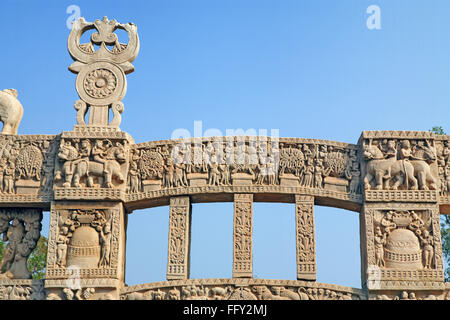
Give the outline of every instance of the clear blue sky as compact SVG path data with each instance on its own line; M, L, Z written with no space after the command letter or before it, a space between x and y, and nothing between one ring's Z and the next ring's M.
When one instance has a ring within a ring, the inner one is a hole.
M136 71L128 76L128 89L121 128L131 134L137 142L170 138L176 128L185 128L192 132L194 120L202 120L203 128L232 129L279 129L280 136L325 139L356 143L362 130L427 130L439 124L449 131L450 107L450 2L446 0L421 1L405 0L329 0L208 0L86 1L31 1L3 0L0 15L1 51L0 88L16 88L25 110L19 134L55 134L72 129L75 122L73 103L78 99L75 89L75 75L66 70L72 61L67 51L67 7L77 4L86 20L91 21L107 16L120 22L133 22L137 25L141 43L140 53L134 63ZM359 223L357 213L316 206L316 226L318 281L360 287ZM256 203L254 207L254 275L260 278L295 279L294 205ZM232 203L193 205L191 277L230 277L232 254ZM138 211L129 216L127 263L127 284L164 280L167 260L168 207ZM370 30L366 27L367 7L374 4L381 8L381 30Z

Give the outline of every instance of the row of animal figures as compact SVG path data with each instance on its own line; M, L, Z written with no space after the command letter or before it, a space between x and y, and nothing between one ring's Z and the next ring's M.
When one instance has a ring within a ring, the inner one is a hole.
M432 173L429 163L436 161L436 153L431 147L425 146L421 148L420 157L416 157L411 153L409 140L405 140L401 143L400 158L399 160L396 155L386 156L377 145L368 144L364 145L363 154L364 158L367 162L366 167L366 173L364 177L364 186L366 190L371 190L374 183L374 189L379 190L397 190L402 186L408 190L438 190L439 181Z

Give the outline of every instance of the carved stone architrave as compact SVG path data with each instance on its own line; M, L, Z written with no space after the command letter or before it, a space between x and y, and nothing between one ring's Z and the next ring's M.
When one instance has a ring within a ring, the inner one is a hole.
M96 288L95 282L101 284L101 288L108 287L113 293L124 283L126 218L122 202L105 202L101 203L77 202L57 202L52 204L48 245L46 280L46 290L55 295L62 296L60 287L76 290L86 287ZM86 294L94 294L88 290ZM90 284L84 284L87 280Z
M295 198L296 212L295 216L296 222L296 240L297 262L297 279L302 280L316 280L317 274L315 240L314 206L314 197L301 195L296 195Z
M44 288L44 280L26 279L0 279L0 300L45 300L46 296L46 292Z
M175 280L140 284L123 288L120 292L120 296L121 300L366 300L367 296L364 290L336 285L319 283L312 281L288 280L259 279L245 278L229 278L227 279L197 279Z
M439 208L437 204L415 203L366 203L361 214L361 246L362 268L362 284L370 292L407 289L414 290L442 290L444 286L444 280L442 246L440 232L440 225Z
M191 220L192 207L191 206L189 197L185 196L179 197L171 197L170 202L169 229L168 262L167 269L167 280L180 279L189 279L190 242Z
M253 278L253 273L252 238L253 236L253 194L234 194L234 211L233 234L233 278Z

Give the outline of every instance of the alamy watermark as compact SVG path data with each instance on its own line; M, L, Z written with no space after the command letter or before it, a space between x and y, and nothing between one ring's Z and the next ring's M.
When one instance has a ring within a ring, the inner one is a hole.
M203 121L194 121L194 126L193 135L188 129L182 128L178 128L172 132L171 139L178 141L171 151L171 160L175 164L182 164L190 166L215 166L225 164L234 166L237 169L251 169L256 166L264 169L259 172L263 175L270 175L277 171L279 166L279 129L271 129L269 134L268 129L225 129L225 136L222 131L216 128L211 128L203 131Z
M371 5L367 8L366 13L371 15L366 19L366 25L369 30L380 30L381 28L381 10L379 6L377 5Z
M66 20L66 26L70 31L72 28L73 22L77 21L81 16L81 8L77 5L71 4L73 5L69 5L66 9L66 13L70 15Z

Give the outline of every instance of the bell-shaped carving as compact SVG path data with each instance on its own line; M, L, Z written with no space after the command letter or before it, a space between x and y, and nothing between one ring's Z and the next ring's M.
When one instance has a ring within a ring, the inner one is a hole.
M421 251L419 242L417 237L411 230L400 228L399 229L393 230L388 237L385 250L385 260L387 268L404 269L422 269L421 256Z
M99 236L97 231L93 228L89 226L84 226L79 227L75 230L73 234L70 242L68 246L67 263L67 267L74 266L81 268L97 268L98 263L100 258L100 249Z

